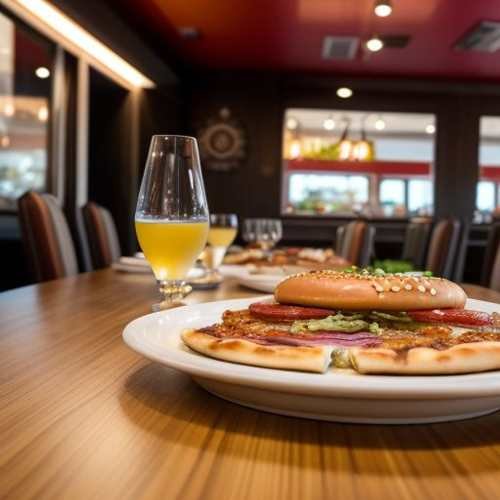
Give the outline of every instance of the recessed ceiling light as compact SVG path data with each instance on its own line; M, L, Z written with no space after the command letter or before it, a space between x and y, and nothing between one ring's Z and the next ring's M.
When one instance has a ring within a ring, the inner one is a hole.
M378 118L375 122L374 124L374 128L377 130L381 131L385 129L386 128L386 124L384 120L382 118Z
M50 72L48 68L44 67L38 67L35 71L35 73L38 78L45 79L49 77L50 76Z
M379 17L385 17L389 16L392 12L392 6L390 0L378 0L375 2L374 13Z
M333 118L331 117L327 117L323 122L323 128L326 130L330 131L334 129L335 127L335 122Z
M434 134L436 130L435 125L431 124L427 124L425 128L425 132L428 134Z
M39 109L37 114L39 121L44 122L46 122L48 118L48 108L44 106Z
M353 92L350 88L346 87L341 87L337 89L336 93L338 97L343 98L348 98L352 96Z
M299 124L298 120L294 117L289 117L286 122L286 128L290 130L295 130L298 128Z
M377 52L381 50L384 46L384 45L383 41L379 38L375 36L368 40L367 39L366 45L365 43L367 49L372 52Z

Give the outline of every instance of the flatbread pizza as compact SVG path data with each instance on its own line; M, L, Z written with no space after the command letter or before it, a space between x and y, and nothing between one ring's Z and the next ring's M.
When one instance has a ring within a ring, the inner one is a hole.
M194 330L187 330L182 333L182 339L187 346L203 355L226 361L264 367L325 373L330 367L355 370L362 374L449 374L477 372L500 369L500 315L497 311L492 314L464 309L466 298L465 292L456 284L442 278L361 272L312 271L287 278L276 287L274 303L256 302L244 310L224 312L221 322Z
M226 255L224 259L224 264L231 265L249 265L257 269L264 267L271 267L294 266L307 270L320 269L335 269L344 268L350 264L343 258L336 255L332 249L294 248L280 249L274 250L269 253L257 248L243 250L240 252Z

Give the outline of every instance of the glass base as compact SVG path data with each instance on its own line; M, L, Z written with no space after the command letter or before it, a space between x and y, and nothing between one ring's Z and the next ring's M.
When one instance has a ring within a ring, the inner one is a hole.
M165 280L158 280L157 282L162 299L159 303L153 304L152 309L155 312L183 305L182 299L192 291L192 287L183 280L173 280L169 281Z
M186 305L186 303L180 300L176 301L166 300L156 303L155 303L151 306L152 312L156 312Z

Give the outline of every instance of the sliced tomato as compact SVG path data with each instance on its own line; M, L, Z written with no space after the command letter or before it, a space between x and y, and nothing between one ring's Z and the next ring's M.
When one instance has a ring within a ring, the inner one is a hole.
M288 321L312 319L321 319L336 313L328 309L311 308L296 306L276 304L272 304L259 302L250 305L249 310L252 315L260 319Z
M460 309L435 309L433 310L426 310L408 311L408 314L413 320L421 322L442 323L446 323L451 325L464 326L484 326L491 325L493 322L491 315L487 313L479 311Z

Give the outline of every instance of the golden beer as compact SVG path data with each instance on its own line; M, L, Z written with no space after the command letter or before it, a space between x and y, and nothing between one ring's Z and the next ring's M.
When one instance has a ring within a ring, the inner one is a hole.
M208 242L211 246L216 247L229 247L232 243L236 237L237 233L237 228L229 227L216 227L211 226L209 230L208 237Z
M135 225L137 237L143 253L150 264L157 279L162 280L177 280L184 279L206 244L209 227L208 221L172 221L136 220Z

